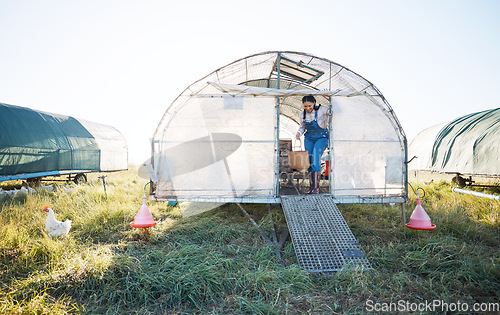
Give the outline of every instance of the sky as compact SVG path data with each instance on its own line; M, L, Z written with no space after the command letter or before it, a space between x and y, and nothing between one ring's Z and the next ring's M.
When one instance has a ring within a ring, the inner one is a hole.
M307 1L285 0L222 1L114 0L0 0L0 102L79 118L113 126L123 134L128 144L130 163L138 165L150 156L150 140L165 110L185 88L215 70L238 59L261 52L280 50L304 52L333 61L357 73L375 85L389 102L402 126L409 143L423 129L470 113L500 107L497 92L500 81L500 1L492 0L463 1L459 0L343 0Z

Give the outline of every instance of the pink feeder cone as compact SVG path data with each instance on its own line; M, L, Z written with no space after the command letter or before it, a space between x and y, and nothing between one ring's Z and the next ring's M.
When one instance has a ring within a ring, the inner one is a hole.
M432 224L431 225L431 220L421 205L421 202L419 198L416 199L417 205L415 209L410 218L410 223L406 224L406 227L413 229L422 230L432 230L436 228L436 225Z
M146 202L146 198L143 198L143 203L135 217L134 221L130 223L131 226L137 228L144 228L151 227L156 225L156 222L154 221Z

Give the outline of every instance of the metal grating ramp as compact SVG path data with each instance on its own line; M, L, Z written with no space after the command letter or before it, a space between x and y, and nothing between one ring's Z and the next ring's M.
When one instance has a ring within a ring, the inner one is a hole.
M281 196L281 202L298 261L301 266L310 272L329 272L336 271L346 268L357 268L367 269L372 267L369 262L338 208L330 195L301 195L299 196Z

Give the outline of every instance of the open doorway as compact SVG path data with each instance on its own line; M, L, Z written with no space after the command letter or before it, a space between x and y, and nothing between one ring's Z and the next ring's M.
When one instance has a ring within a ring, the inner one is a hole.
M307 170L300 170L292 169L289 164L288 155L290 151L304 150L302 142L291 138L281 138L279 146L279 195L294 195L307 194L310 189L310 182ZM321 159L321 168L319 186L319 193L324 194L329 193L329 165L330 167L329 158L329 148L327 147Z

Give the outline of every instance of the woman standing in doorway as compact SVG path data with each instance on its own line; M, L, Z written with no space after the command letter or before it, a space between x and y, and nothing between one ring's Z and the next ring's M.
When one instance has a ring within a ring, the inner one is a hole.
M308 170L309 174L310 188L309 194L315 194L319 193L319 186L321 171L321 157L323 153L328 145L329 133L328 129L329 117L329 110L326 106L316 105L316 100L313 95L303 96L302 101L304 110L300 116L300 126L295 138L299 140L301 135L304 134L304 145L309 154L310 166Z

